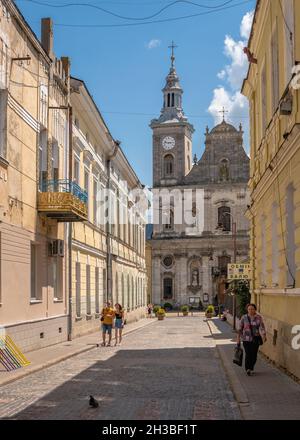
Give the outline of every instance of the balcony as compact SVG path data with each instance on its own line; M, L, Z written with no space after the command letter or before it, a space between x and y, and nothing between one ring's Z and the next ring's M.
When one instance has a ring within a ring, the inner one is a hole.
M88 201L88 197L87 192L80 188L75 182L71 182L67 180L51 180L43 183L42 190L38 195L38 211L48 217L61 222L75 222L88 220L88 209L87 205Z

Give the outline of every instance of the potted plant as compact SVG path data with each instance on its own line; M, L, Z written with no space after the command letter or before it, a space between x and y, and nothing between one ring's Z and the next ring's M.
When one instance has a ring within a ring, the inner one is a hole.
M166 302L163 307L166 311L171 311L173 307L171 303Z
M154 313L156 317L157 315L158 310L162 307L159 305L154 305L153 309L153 313Z
M183 316L188 316L189 311L189 307L187 305L183 305L181 308L181 310L183 314Z
M214 307L213 305L209 305L206 310L205 314L207 318L212 318L212 317L214 314Z
M165 316L165 310L163 308L159 308L156 314L156 315L158 319L159 320L163 320Z

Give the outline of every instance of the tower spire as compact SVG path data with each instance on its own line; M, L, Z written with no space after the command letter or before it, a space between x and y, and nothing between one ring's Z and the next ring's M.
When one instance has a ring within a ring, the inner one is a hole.
M174 48L175 49L179 46L175 45L174 41L172 41L171 45L169 47L171 50L171 67L173 70L174 66L175 58L174 52Z

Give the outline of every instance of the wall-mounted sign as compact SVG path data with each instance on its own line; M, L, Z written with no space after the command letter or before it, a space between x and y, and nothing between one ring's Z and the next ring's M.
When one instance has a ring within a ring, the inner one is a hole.
M250 264L235 264L231 263L227 265L227 276L228 280L250 280L251 278L251 269Z
M204 293L203 297L203 301L206 302L210 301L209 300L209 295L206 293Z

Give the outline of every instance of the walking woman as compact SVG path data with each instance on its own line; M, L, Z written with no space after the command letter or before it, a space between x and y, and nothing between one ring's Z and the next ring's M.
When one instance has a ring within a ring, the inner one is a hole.
M251 376L254 370L254 367L256 363L259 346L266 342L266 332L264 323L262 317L257 313L257 309L255 304L248 304L246 309L248 314L243 315L240 322L240 326L239 331L237 337L237 344L240 345L242 339L245 352L245 369L248 376Z
M118 303L116 303L115 306L115 346L119 343L120 346L122 339L122 333L124 325L124 312L122 306Z

